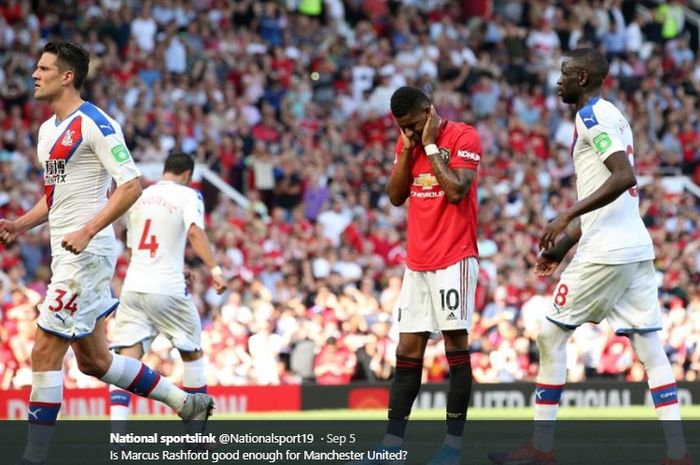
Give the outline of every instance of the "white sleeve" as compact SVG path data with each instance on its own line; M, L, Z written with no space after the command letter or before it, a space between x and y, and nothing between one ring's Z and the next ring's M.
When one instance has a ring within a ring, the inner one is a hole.
M204 211L203 196L197 191L193 191L192 193L183 209L183 218L186 229L187 229L193 224L203 230L204 228Z
M105 135L97 127L97 123L90 121L86 125L89 145L102 164L114 180L118 186L141 175L132 158L129 151L126 146L121 130L118 125L114 131L105 131L109 133Z
M619 151L626 152L626 147L620 136L620 131L617 127L624 119L618 112L606 111L604 107L594 109L592 104L583 108L579 111L578 116L583 124L584 130L582 135L601 159L601 161L605 161L610 155Z

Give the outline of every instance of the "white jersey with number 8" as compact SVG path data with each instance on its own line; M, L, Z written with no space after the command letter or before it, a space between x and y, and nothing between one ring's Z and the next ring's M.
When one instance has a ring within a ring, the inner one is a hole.
M144 190L140 199L132 206L127 215L127 244L131 251L131 260L123 286L123 291L128 291L179 296L186 295L186 287L183 273L185 249L189 227L193 224L204 229L204 208L202 196L198 191L171 181L161 181Z

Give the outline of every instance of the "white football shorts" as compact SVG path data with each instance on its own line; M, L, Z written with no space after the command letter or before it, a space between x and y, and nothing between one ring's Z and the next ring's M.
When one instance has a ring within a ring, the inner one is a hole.
M605 318L619 335L656 331L662 329L662 323L654 268L651 260L617 265L598 264L582 262L575 257L562 274L554 292L552 309L547 317L550 321L566 329L573 329L586 322L600 323Z
M478 261L473 257L468 257L446 268L433 271L416 271L406 268L398 301L395 315L398 322L399 332L405 332L409 333L457 330L470 330L475 301L475 293L479 268Z
M51 263L52 277L48 287L46 296L39 309L40 313L37 323L40 328L49 333L73 340L90 335L94 329L97 320L110 314L117 306L119 302L112 294L110 287L116 264L116 256L103 256L84 252L78 255L64 254L54 256Z
M196 351L201 349L201 320L197 309L192 300L185 296L177 296L129 291L123 291L121 298L121 302L117 312L111 347L112 349L132 346L138 343L142 343L144 352L148 352L153 339L160 333L167 337L175 348L184 352Z

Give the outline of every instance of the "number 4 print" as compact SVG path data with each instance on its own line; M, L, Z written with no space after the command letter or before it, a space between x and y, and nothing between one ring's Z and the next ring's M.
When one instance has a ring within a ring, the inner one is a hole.
M151 258L155 257L159 244L154 234L149 236L149 234L151 223L151 219L146 219L144 226L138 249L141 250L149 250Z
M80 296L77 294L68 294L68 292L62 289L57 288L55 291L57 295L55 299L56 301L55 305L49 307L49 311L58 312L64 309L70 312L71 317L78 309L76 300ZM67 303L64 303L64 297L69 296L70 297Z

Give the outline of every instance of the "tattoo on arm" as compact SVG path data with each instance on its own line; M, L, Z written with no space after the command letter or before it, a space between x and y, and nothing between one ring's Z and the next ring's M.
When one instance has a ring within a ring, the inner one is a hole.
M448 167L443 158L439 155L428 156L431 163L432 169L437 180L445 192L445 194L450 202L456 203L462 200L468 191L475 177L476 171L467 169L454 170Z

